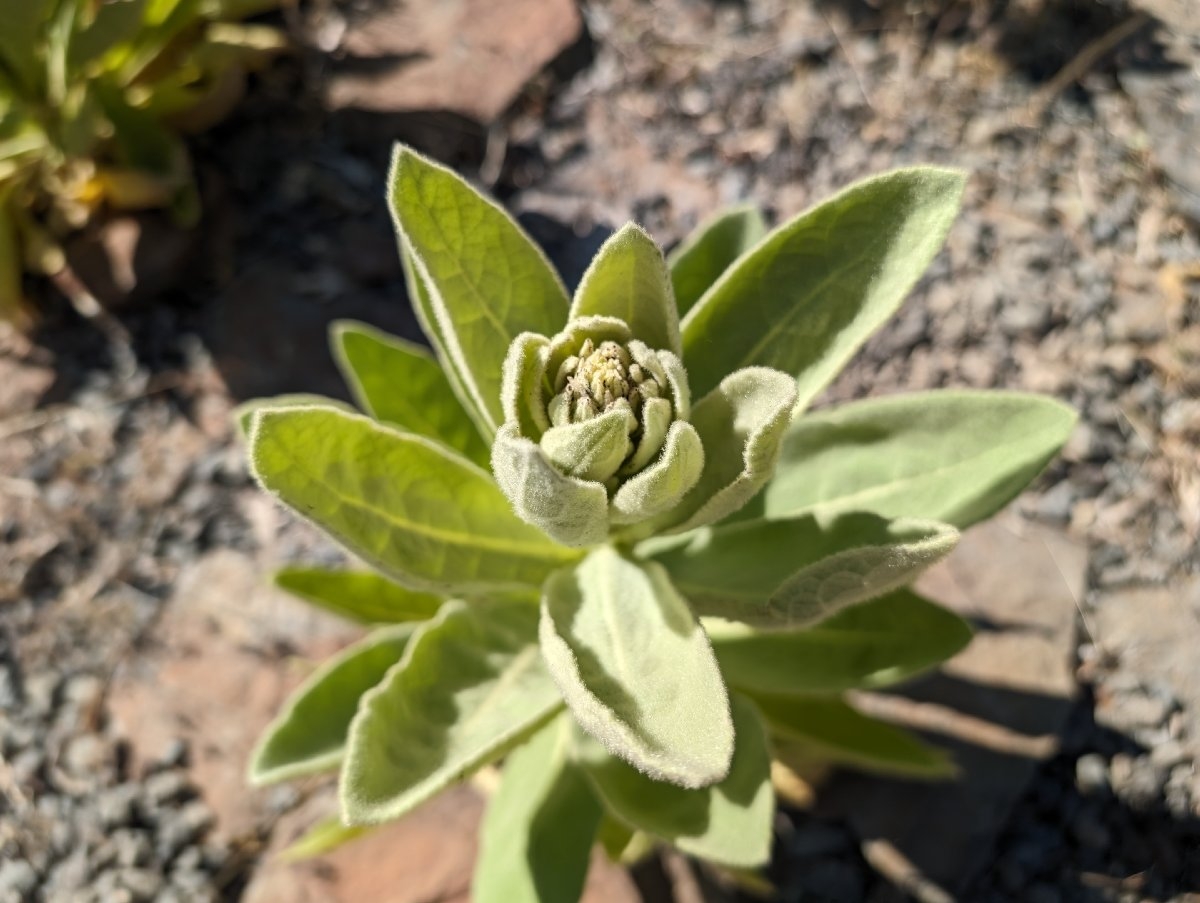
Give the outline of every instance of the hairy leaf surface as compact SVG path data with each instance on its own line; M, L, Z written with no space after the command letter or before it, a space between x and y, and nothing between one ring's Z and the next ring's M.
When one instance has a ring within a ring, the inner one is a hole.
M798 406L803 407L832 379L866 338L894 312L941 247L959 207L965 180L961 172L927 167L896 170L858 183L775 229L749 253L741 257L691 309L682 324L684 357L695 393L702 394L714 389L725 375L749 366L768 366L794 375L798 382Z
M567 317L568 299L563 284L539 248L501 207L477 192L457 174L399 145L392 160L389 199L397 228L422 279L448 356L453 360L464 387L494 432L504 420L500 402L502 366L510 344L522 331L551 336L561 329Z
M594 315L615 317L628 324L633 336L655 350L669 350L678 355L681 351L678 312L673 298L670 276L661 251L652 238L636 224L629 223L612 235L600 249L585 273L577 291L570 312L571 318Z
M686 542L654 554L654 540L646 544L646 551L669 571L675 585L698 614L742 621L762 628L807 626L841 609L894 590L914 580L920 572L949 553L958 542L958 531L943 523L905 519L889 521L872 514L854 512L827 519L808 516L772 521L761 520L699 530Z
M377 419L441 442L483 467L488 465L489 448L469 416L456 399L450 381L434 357L421 346L353 321L337 321L331 329L331 343L335 359L359 406Z
M292 567L277 572L274 578L276 586L310 603L347 619L366 624L396 623L426 620L435 614L444 600L438 595L413 591L371 571L333 570L314 568Z
M731 686L751 692L784 693L836 693L855 688L876 688L903 681L935 666L964 648L972 638L969 626L959 616L907 590L898 590L885 596L851 607L808 629L793 631L757 631L746 625L708 619L705 623L724 675Z
M845 511L870 511L885 517L916 517L944 521L962 529L997 512L1031 481L1068 439L1078 416L1064 405L1046 397L1011 392L946 390L894 396L853 403L799 417L786 435L776 474L745 516L757 513L770 518L792 517L809 511L829 515Z
M689 787L703 787L721 780L728 772L734 741L727 694L705 633L660 566L633 562L607 546L598 548L574 569L557 572L545 583L540 626L541 647L549 669L577 721L615 755L657 779Z
M253 756L250 772L251 782L260 785L335 768L341 761L350 724L361 696L380 682L390 668L400 660L414 630L412 624L382 629L349 648L322 666L294 693L285 708L266 730Z
M739 257L760 241L767 234L767 226L759 209L753 205L744 205L729 209L700 224L667 258L670 269L675 298L680 317L684 316L732 264Z
M449 602L434 620L418 628L402 661L390 671L382 683L365 695L351 725L339 788L344 822L351 825L373 824L398 818L425 800L502 755L549 720L561 707L561 698L542 664L535 641L537 613L529 604L498 603L470 608Z
M550 571L577 558L579 554L550 542L541 532L514 516L504 495L486 473L439 444L419 436L399 432L366 418L326 407L261 410L256 412L250 445L253 472L267 490L330 533L352 551L406 586L425 591L485 592L491 589L538 587Z
M727 777L715 785L700 789L689 789L654 780L606 752L591 740L580 740L577 755L610 814L634 828L670 842L685 852L732 867L756 867L769 859L774 798L770 782L770 761L764 727L752 703L735 693L731 701L737 744Z
M481 830L480 849L472 886L472 899L477 903L547 903L579 900L589 867L591 849L603 811L582 771L569 758L572 731L569 719L560 717L507 757L498 792L490 799Z

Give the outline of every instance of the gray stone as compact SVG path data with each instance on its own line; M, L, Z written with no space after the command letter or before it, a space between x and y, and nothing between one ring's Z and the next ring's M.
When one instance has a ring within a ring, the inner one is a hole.
M213 814L206 804L197 800L188 803L177 810L167 810L160 819L157 835L157 851L161 858L171 859L184 847L200 839L212 826L214 822Z
M1090 753L1080 757L1076 763L1076 785L1081 794L1088 795L1107 793L1110 789L1108 766L1104 758L1096 753Z
M22 859L17 859L0 862L0 893L15 894L19 897L32 894L38 883L38 875L30 863Z

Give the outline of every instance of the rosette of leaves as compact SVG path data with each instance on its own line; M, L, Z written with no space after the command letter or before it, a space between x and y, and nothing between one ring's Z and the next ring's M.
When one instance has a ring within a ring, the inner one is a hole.
M287 45L283 34L273 27L243 23L244 19L279 6L283 0L0 0L0 319L24 321L22 273L54 275L66 266L61 241L107 211L168 210L182 227L192 225L198 216L198 201L182 133L207 129L226 115L242 95L247 75Z
M351 322L334 326L333 350L362 412L313 397L252 402L242 413L254 473L265 488L346 546L374 570L287 569L278 585L333 612L374 626L365 639L313 673L264 735L250 770L258 784L339 768L341 813L299 843L295 855L317 852L405 812L487 765L504 769L484 823L473 898L484 901L571 901L579 895L594 843L625 862L664 842L723 867L752 869L768 859L776 776L831 763L920 777L946 776L952 765L940 751L849 706L845 693L903 681L961 650L971 634L961 619L905 587L953 548L961 529L996 512L1034 477L1066 439L1075 416L1056 401L1018 393L949 391L880 398L810 412L808 406L867 337L893 312L940 247L959 205L963 176L933 167L898 170L857 184L768 232L758 212L743 207L710 221L666 259L643 230L627 225L602 247L573 296L516 222L452 172L400 147L390 177L390 198L413 305L434 351Z

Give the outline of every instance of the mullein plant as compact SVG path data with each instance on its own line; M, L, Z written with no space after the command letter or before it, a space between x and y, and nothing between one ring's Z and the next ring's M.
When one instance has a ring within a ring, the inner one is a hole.
M283 0L0 0L0 320L23 322L31 318L22 291L23 274L54 275L66 267L62 241L105 213L166 208L180 226L192 226L200 213L183 133L208 128L227 114L240 97L248 74L287 46L284 34L273 27L243 23L244 19L280 6Z
M503 768L482 826L473 896L478 901L573 901L580 895L594 843L624 862L665 843L730 870L755 869L769 858L776 778L833 763L926 779L950 774L944 753L849 706L846 692L894 684L935 666L964 647L971 634L963 620L905 587L955 547L961 529L996 512L1032 480L1067 439L1075 414L1054 400L1012 392L942 391L883 397L812 411L809 406L865 340L892 314L940 248L961 201L964 175L939 168L906 168L861 182L768 232L758 211L739 207L705 224L667 259L642 228L626 224L602 246L572 297L537 246L505 212L449 170L401 146L395 154L388 192L412 303L434 352L355 322L334 324L332 349L361 411L303 395L253 402L241 412L253 472L264 488L345 546L373 570L286 569L276 582L301 598L371 627L366 636L313 673L265 732L249 770L255 785L339 769L340 814L301 839L294 854L315 853L405 813L488 765Z

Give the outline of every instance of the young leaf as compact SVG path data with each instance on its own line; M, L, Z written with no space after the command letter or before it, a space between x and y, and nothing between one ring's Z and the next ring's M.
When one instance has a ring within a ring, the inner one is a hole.
M545 723L561 708L561 698L544 668L535 644L536 613L529 604L500 602L471 609L453 601L442 608L437 618L417 630L401 663L390 671L383 682L364 696L351 725L339 788L344 822L349 825L374 824L398 818L438 792L502 755Z
M724 211L698 226L667 258L670 269L676 303L680 317L684 316L737 258L754 246L766 235L767 227L760 210L751 203Z
M857 402L799 417L787 434L774 477L751 507L768 518L792 517L807 511L827 515L852 510L871 511L884 517L915 517L944 521L962 529L995 513L1018 494L1041 470L1068 438L1078 416L1063 404L1041 396L999 391L933 391Z
M704 466L696 486L685 495L681 503L655 523L658 532L683 532L718 521L741 508L771 476L796 397L794 381L784 373L755 366L727 376L717 388L694 405L690 420L700 437L704 452Z
M507 757L499 790L490 800L481 829L480 850L472 885L472 900L476 903L544 903L577 901L581 895L602 810L584 774L567 758L571 748L571 727L569 719L560 717Z
M697 483L703 471L705 458L703 444L694 427L686 421L676 421L669 427L659 458L641 472L626 480L618 489L611 502L612 521L617 524L638 522L671 511Z
M596 549L574 569L558 571L545 582L539 633L543 655L554 679L577 721L610 751L656 779L688 787L705 787L723 779L728 772L734 741L727 694L705 633L660 566L633 562L606 545Z
M516 519L501 491L485 472L425 437L401 433L363 417L327 407L263 409L255 413L250 443L252 471L264 487L299 513L308 517L363 559L412 589L429 591L486 592L492 589L538 587L549 572L578 558L578 553L553 544L535 528Z
M411 252L400 234L398 238L398 248L408 294L414 315L434 350L438 361L459 403L482 436L491 437L495 429L486 413L480 408L472 394L468 391L466 378L455 360L450 354L447 336L437 319L430 290L417 268Z
M545 353L549 345L548 338L532 333L523 333L516 338L510 347L503 366L501 399L505 422L518 424L520 435L537 442L550 425L545 409L545 400L542 396L541 385L546 366Z
M759 520L696 531L689 542L655 553L653 541L642 550L667 569L675 585L698 614L745 622L761 628L794 628L811 624L841 609L894 590L914 580L920 572L949 553L958 542L959 532L946 524L908 519L889 521L868 513L848 513L829 519L808 516L776 521Z
M792 374L798 379L798 407L805 406L836 374L866 338L894 312L940 248L959 207L965 181L962 172L922 167L898 170L858 183L779 227L729 268L687 315L682 324L684 356L694 392L701 395L716 387L724 375L749 366L767 366Z
M350 827L343 825L339 816L334 815L318 822L280 853L280 860L289 863L301 861L325 854L371 831L373 827Z
M624 865L631 866L643 860L653 852L657 842L652 836L632 828L605 812L602 817L596 833L596 839L612 862Z
M436 614L443 601L442 597L407 589L373 572L293 567L276 572L274 579L276 586L310 603L347 619L366 624L396 623L426 620Z
M565 287L541 251L502 208L480 195L458 175L402 146L397 146L389 180L389 199L397 229L427 290L445 347L463 381L463 385L494 433L503 419L500 401L502 365L510 344L523 331L553 336L567 320L568 300Z
M751 703L736 694L730 699L737 743L728 774L720 783L701 789L689 789L654 780L606 753L594 742L584 739L577 744L576 754L609 813L632 827L668 841L683 851L731 867L757 867L769 859L774 806L767 741L761 720Z
M354 414L353 408L343 402L312 393L291 393L268 397L251 398L236 406L232 412L233 419L243 440L249 440L254 413L261 409L322 406L335 408Z
M523 521L534 524L550 538L564 546L579 548L604 542L608 528L608 496L603 485L563 474L552 465L538 444L518 434L515 422L501 426L492 448L492 467L497 481Z
M292 696L287 705L265 731L252 758L249 777L253 784L262 785L334 768L341 762L348 730L360 697L383 679L388 670L400 660L413 632L412 624L382 629L332 659L315 672Z
M798 631L756 631L744 625L710 620L704 621L724 676L731 686L753 693L832 694L855 688L872 689L904 681L950 658L969 643L972 631L959 616L907 590L901 590L847 609L813 627Z
M456 400L448 378L431 354L419 345L352 321L337 321L332 326L330 336L334 357L359 406L373 417L401 428L442 442L482 467L488 467L489 447L467 414Z
M785 761L816 761L848 765L872 772L922 778L950 777L956 772L946 752L926 744L910 733L885 722L861 714L840 698L760 695L752 696L760 712L768 722L778 750L783 750Z
M652 238L636 224L629 223L609 238L600 249L584 275L575 296L570 312L570 318L595 315L616 317L628 324L633 336L654 350L668 350L677 354L681 353L678 311L673 297L669 273L661 251Z
M4 23L0 31L0 71L7 69L20 87L33 94L39 94L45 63L40 57L39 50L45 30L58 4L53 0L0 0L0 22Z

